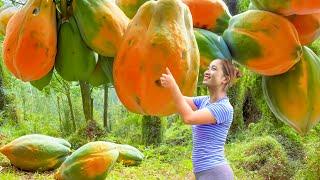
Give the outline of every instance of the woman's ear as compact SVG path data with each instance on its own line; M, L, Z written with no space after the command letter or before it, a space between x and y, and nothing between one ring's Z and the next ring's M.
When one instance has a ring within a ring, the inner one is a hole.
M224 75L223 81L221 81L225 84L229 84L230 80L231 80L230 77L231 76Z

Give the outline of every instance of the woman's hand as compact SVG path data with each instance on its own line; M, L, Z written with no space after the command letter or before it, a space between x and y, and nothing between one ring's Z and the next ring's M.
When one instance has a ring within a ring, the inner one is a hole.
M166 88L173 89L177 86L176 82L168 67L166 67L166 74L162 74L162 76L160 78L161 85Z

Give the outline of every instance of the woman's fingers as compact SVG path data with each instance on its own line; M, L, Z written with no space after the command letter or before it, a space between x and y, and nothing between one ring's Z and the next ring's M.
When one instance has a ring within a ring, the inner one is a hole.
M168 67L166 67L166 71L168 75L171 75L171 73Z

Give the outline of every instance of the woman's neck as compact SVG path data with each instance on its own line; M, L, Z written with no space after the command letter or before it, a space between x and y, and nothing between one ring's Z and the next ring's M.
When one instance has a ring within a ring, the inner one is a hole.
M210 97L210 102L212 103L217 101L227 96L227 94L225 90L221 89L218 89L210 88L208 89Z

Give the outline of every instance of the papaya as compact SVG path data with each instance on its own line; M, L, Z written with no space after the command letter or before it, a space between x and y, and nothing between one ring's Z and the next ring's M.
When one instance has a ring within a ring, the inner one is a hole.
M132 146L124 144L117 144L117 147L116 147L119 152L119 154L118 161L123 163L124 165L129 166L134 166L140 164L144 157L144 155L136 148Z
M109 57L114 57L120 45L123 36L129 22L129 19L116 4L108 0L73 0L72 2L73 12L82 37L86 44L93 50L99 54Z
M183 1L189 8L191 12L193 21L193 26L197 28L199 28L206 29L218 34L222 34L227 27L231 16L227 6L223 0L183 0Z
M88 81L91 85L96 87L102 85L102 84L106 84L110 83L110 79L112 75L112 70L111 73L110 74L110 70L108 75L104 70L105 69L111 68L112 69L112 67L102 67L104 66L108 66L112 65L113 59L114 58L103 57L100 55L99 54L99 59L94 71L93 72L90 76L88 80ZM106 61L112 61L110 62L104 62Z
M32 134L28 135L22 136L16 139L0 148L0 152L6 156L14 166L23 170L32 171L40 171L51 170L59 167L66 158L70 153L70 148L71 146L69 142L63 139L59 138L55 138L50 136L38 134Z
M142 4L143 4L148 1L150 0L117 0L115 1L119 8L125 13L127 17L132 18L133 18L136 13Z
M102 63L101 67L103 71L106 75L108 79L108 82L112 84L112 85L114 84L113 75L113 70L114 58L107 57L101 56L101 65Z
M191 14L188 7L180 1L164 0L158 1L148 1L142 5L130 23L116 57L113 68L113 72L114 84L116 92L123 105L129 110L133 112L147 115L162 116L168 115L176 112L174 104L168 89L161 86L160 77L165 72L166 66L170 69L182 93L187 96L193 96L197 83L199 68L199 52L193 30Z
M30 82L31 85L41 91L45 87L49 84L52 78L53 70L53 68L48 74L39 80L33 81Z
M305 14L309 14L320 13L320 1L318 0L251 0L252 4L258 9L272 12L280 14L287 16L295 14L303 15Z
M263 77L262 83L264 96L269 107L276 117L295 129L300 134L305 134L314 126L319 122L320 118L320 58L310 49L304 45L303 50L303 55L300 61L286 73L280 75L274 76Z
M18 9L19 8L13 7L8 7L6 8L1 11L0 12L0 35L5 35L6 29L6 25L7 27L8 22L13 15L17 13Z
M74 17L70 17L69 20L65 21L60 27L58 38L58 50L55 64L55 68L59 75L64 79L68 81L76 81L83 80L83 81L87 80L93 72L95 68L98 58L98 54L96 53L86 46L81 36Z
M194 28L194 32L200 54L200 70L203 71L207 69L210 64L211 60L218 59L231 60L232 58L230 53L228 47L222 37L216 34L206 30L202 29Z
M118 158L120 152L116 148L116 144L112 143L100 141L91 142L84 145L71 154L62 164L58 170L55 174L55 179L60 180L105 180L109 172Z
M53 67L55 59L57 39L56 14L55 3L51 0L29 0L10 20L6 28L6 35L3 44L3 56L4 62L9 71L17 78L26 81L31 81L38 80L48 74Z
M294 15L287 17L289 20L295 27L298 33L300 42L303 45L307 45L311 43L317 39L320 35L320 13L316 13L318 14L299 15Z
M229 49L234 60L255 72L264 75L269 76L281 74L286 72L297 63L302 55L302 49L296 29L291 22L284 17L270 12L258 10L250 10L232 17L228 29L224 32L223 37Z

